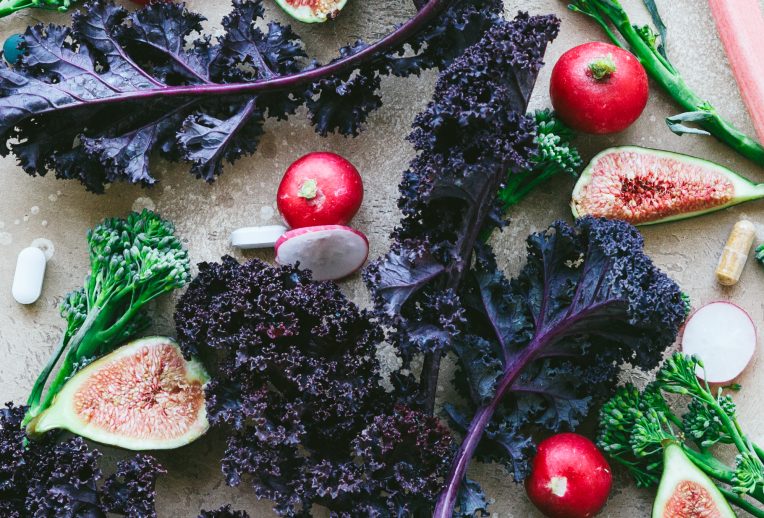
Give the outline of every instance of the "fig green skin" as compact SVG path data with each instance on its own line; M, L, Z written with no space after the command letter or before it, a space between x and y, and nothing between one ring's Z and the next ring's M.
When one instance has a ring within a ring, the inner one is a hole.
M570 205L574 219L587 215L578 211L575 202L582 190L592 181L593 166L604 155L630 152L646 154L669 159L682 163L692 164L715 170L727 177L733 183L735 193L731 200L725 204L712 207L708 209L677 214L667 217L642 223L637 223L636 226L645 226L687 219L715 212L750 201L764 198L764 184L756 184L727 168L712 162L688 155L636 146L624 146L605 149L594 157L580 176L573 190Z
M678 485L685 481L694 483L706 490L708 498L715 508L708 506L708 510L717 510L719 518L736 518L736 515L722 494L710 478L691 462L686 456L679 445L668 440L664 447L664 469L652 511L652 518L671 518L678 515L672 513L668 505Z
M335 18L340 11L345 7L347 0L336 0L334 10L326 13L317 13L307 6L302 6L296 7L289 4L288 0L276 0L276 2L284 11L297 20L304 23L322 23Z
M91 363L71 377L57 395L51 406L28 424L27 433L32 439L54 429L63 429L91 440L101 443L135 451L175 449L187 445L202 436L209 428L206 410L206 405L202 405L201 410L185 435L172 439L138 439L121 435L97 426L80 419L73 407L74 396L87 380L91 376L115 360L132 356L144 347L165 344L170 344L177 348L177 354L182 356L182 352L174 340L166 337L148 337L134 341ZM199 381L204 387L210 379L199 360L185 360L186 380L190 382Z

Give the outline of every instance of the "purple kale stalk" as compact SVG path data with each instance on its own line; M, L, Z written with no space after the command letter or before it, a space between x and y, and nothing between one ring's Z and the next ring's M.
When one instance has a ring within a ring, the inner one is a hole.
M155 484L158 476L166 472L151 456L139 455L120 462L117 467L117 472L99 484L102 474L98 466L100 452L89 449L85 441L78 437L58 442L50 435L38 441L25 445L25 435L21 423L27 408L10 405L0 409L0 516L5 518L42 517L83 517L104 518L115 515L131 518L155 518Z
M261 0L233 0L233 11L223 19L223 34L215 39L201 33L204 17L188 11L183 4L159 2L131 13L107 0L93 0L73 15L72 27L36 25L27 29L20 45L23 54L15 65L0 64L0 138L7 143L0 148L0 155L15 154L22 168L31 175L44 175L52 169L58 178L80 180L89 191L102 192L106 183L120 181L152 185L158 180L151 173L151 159L154 152L171 161L190 161L194 176L212 182L221 172L224 164L255 152L267 117L285 120L304 105L317 132L357 135L371 112L381 106L380 85L383 75L408 76L428 68L443 67L478 38L501 12L500 0L431 0L420 7L414 17L374 44L358 41L340 49L338 58L324 65L308 58L303 43L291 28L271 21L264 29L258 26L265 12Z
M210 423L230 432L222 466L229 485L251 484L257 497L273 501L275 511L284 516L309 516L314 505L321 505L340 517L373 516L430 516L433 502L442 489L455 448L450 431L436 418L398 403L400 390L384 391L376 351L384 336L370 315L351 303L334 283L311 281L310 274L291 267L276 268L256 260L241 264L227 256L220 263L204 264L180 301L175 316L179 340L185 351L203 358L213 377L207 389L207 406Z

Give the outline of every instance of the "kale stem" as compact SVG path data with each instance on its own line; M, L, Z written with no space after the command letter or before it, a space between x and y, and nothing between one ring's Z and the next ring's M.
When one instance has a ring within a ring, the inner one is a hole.
M447 485L438 498L432 518L452 518L461 485L471 460L488 424L491 420L499 404L507 393L522 371L547 343L543 341L538 341L534 339L505 371L490 402L478 409L460 446L452 465L451 471L447 479Z
M483 201L471 205L463 220L461 238L456 246L458 253L447 271L447 279L445 285L446 290L457 290L462 283L471 265L473 251L477 243L484 234L484 224L493 206L492 201L496 198L503 176L498 174L495 182L484 181L481 190L477 193L476 198ZM430 414L434 413L437 385L442 354L441 349L425 352L423 367L420 377L420 394L424 403L423 410Z

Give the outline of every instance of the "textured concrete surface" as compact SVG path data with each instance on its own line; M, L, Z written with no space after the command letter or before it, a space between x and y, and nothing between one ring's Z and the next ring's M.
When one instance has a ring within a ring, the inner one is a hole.
M185 165L155 164L162 183L152 190L115 185L103 197L86 194L78 184L25 176L11 158L0 161L0 399L22 401L59 337L62 325L56 308L65 293L80 285L87 270L85 231L105 216L123 215L132 208L151 206L175 221L190 250L194 262L214 260L231 251L226 238L235 227L278 222L274 197L280 176L291 161L309 151L322 149L340 152L358 166L366 181L366 202L353 223L371 237L373 258L386 250L388 234L398 217L395 205L397 180L413 153L404 139L413 117L429 99L434 76L426 73L421 79L384 80L384 108L372 116L369 127L358 139L319 138L300 115L285 123L269 123L258 153L227 169L221 179L211 187L191 178ZM758 290L764 288L764 270L751 260L738 287L723 289L714 283L713 272L722 244L733 223L743 216L764 224L764 205L752 204L700 219L645 229L647 248L652 257L682 285L696 305L718 299L733 300L748 310L760 325L764 319L764 304ZM701 0L658 0L669 28L669 54L688 82L736 124L752 134L751 127L719 43L705 3ZM160 517L190 517L228 502L259 517L272 516L268 502L257 502L249 488L227 489L219 470L220 438L213 433L188 448L158 455L170 472L159 484ZM764 173L709 138L673 136L662 120L677 110L667 96L654 88L646 112L630 130L614 137L585 137L579 142L587 159L605 146L633 144L684 152L720 162L757 181L764 180ZM375 38L412 13L409 0L377 0L373 2L351 1L342 17L333 24L316 27L298 27L312 50L325 58L340 45L356 37ZM558 218L570 218L567 207L572 181L560 178L515 209L512 224L495 242L499 255L511 273L521 266L524 236ZM9 292L17 253L37 238L49 238L57 249L48 269L42 300L29 308L14 303ZM600 31L584 17L566 12L562 0L507 0L507 14L523 9L536 13L555 12L563 18L562 34L547 54L549 63L574 44L602 38ZM493 516L517 518L537 516L522 492L498 465L474 465L470 475L482 482L495 501ZM764 440L764 422L759 413L764 380L760 354L740 379L745 389L736 398L744 425L757 440ZM648 516L653 493L637 489L619 472L613 495L602 516L624 518ZM65 15L26 13L0 21L0 37L5 37L36 21L67 20ZM208 14L211 29L228 9L227 0L189 0L190 7ZM172 301L156 306L156 332L172 334ZM548 67L542 73L533 103L537 107L547 106ZM342 285L348 294L363 304L366 300L365 289L356 278ZM639 0L625 0L625 4L639 22L648 20ZM124 454L103 447L109 461ZM284 20L268 0L270 16ZM441 380L445 391L450 381L448 371ZM273 258L265 253L238 256Z

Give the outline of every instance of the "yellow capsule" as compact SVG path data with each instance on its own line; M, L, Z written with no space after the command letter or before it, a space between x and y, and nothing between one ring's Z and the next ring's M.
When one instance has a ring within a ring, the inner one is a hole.
M716 270L716 277L719 283L726 286L732 286L738 282L748 258L749 253L754 240L756 231L753 223L747 220L741 220L734 225L729 236L726 244L722 252L718 266Z

